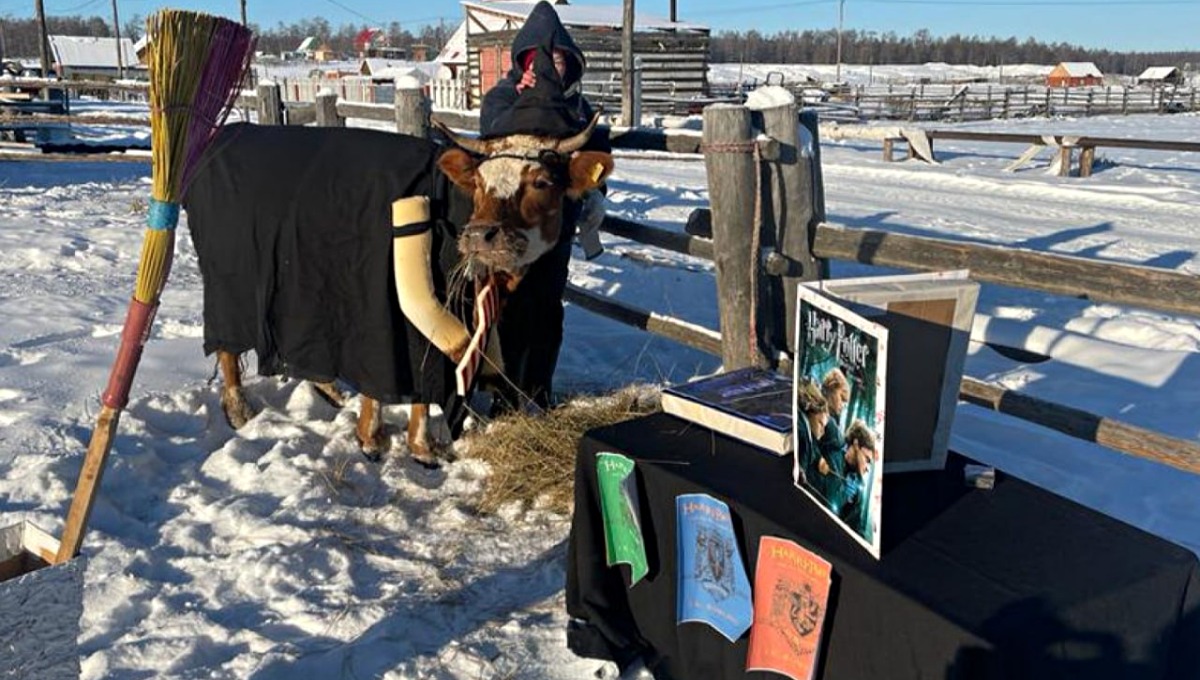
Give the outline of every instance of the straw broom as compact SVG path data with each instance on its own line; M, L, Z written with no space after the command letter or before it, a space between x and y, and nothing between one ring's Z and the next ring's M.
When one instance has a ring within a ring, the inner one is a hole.
M120 416L127 403L129 392L172 262L180 201L198 162L231 109L253 54L254 40L248 29L227 19L201 13L162 9L147 20L152 162L152 192L135 288L115 358L66 523L55 563L70 561L78 552Z

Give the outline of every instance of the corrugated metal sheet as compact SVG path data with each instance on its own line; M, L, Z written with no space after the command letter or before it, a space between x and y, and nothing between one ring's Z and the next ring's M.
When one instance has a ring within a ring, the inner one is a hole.
M118 69L116 39L112 38L65 36L50 35L49 40L55 63L65 68L110 68L114 70ZM132 40L121 38L123 64L127 67L139 65Z

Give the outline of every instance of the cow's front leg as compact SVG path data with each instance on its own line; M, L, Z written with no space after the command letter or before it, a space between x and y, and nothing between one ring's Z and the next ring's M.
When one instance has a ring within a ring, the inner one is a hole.
M360 410L356 431L357 437L364 455L373 462L378 462L381 458L387 443L387 439L382 426L382 407L378 399L362 396Z
M240 368L237 354L219 349L217 355L223 382L220 395L220 403L228 423L235 429L239 429L256 415L245 396L242 386Z
M411 409L407 429L406 441L412 458L421 465L432 468L439 465L435 451L435 446L429 426L429 404L413 403Z

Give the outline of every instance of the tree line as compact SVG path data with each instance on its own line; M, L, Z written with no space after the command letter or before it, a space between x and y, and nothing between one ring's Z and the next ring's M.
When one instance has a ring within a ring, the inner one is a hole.
M1105 73L1136 75L1149 66L1200 67L1200 51L1170 52L1122 52L1026 39L954 35L934 37L925 29L906 36L885 32L847 30L842 33L842 62L850 64L888 64L942 62L957 64L994 65L1027 63L1052 64L1062 61L1093 61ZM711 36L711 61L717 63L837 63L837 30L788 30L767 34L751 29L747 31L721 31ZM278 54L295 49L307 37L313 36L339 54L354 55L354 39L366 26L346 24L337 27L320 17L303 19L287 24L281 22L273 28L251 25L258 37L258 49L267 54ZM0 58L34 58L38 55L36 21L0 16ZM432 55L444 45L456 26L448 24L427 25L413 32L396 21L382 27L385 45L409 49L414 43L430 46ZM47 17L49 34L112 37L112 22L99 17ZM122 36L136 39L144 32L144 17L136 14L123 22Z
M309 18L288 24L280 23L272 29L250 24L258 39L258 50L268 54L278 54L295 50L306 37L316 37L318 42L327 44L334 52L347 55L355 54L355 38L367 26L346 24L336 27L323 18ZM0 58L36 59L39 55L37 25L35 19L18 19L0 16ZM379 42L389 46L408 49L415 44L430 45L433 56L445 43L456 26L446 24L428 25L411 32L398 22L379 27L384 32ZM47 16L47 34L95 37L114 37L111 19L75 16L69 17ZM121 36L135 40L145 32L145 18L141 15L134 15L122 21Z
M935 62L998 66L1006 64L1054 64L1064 61L1091 61L1104 73L1136 75L1149 66L1200 67L1200 51L1166 52L1121 52L1105 49L1094 49L1063 43L1044 43L1031 38L1021 41L1014 37L1007 38L954 35L935 37L923 29L906 36L885 32L846 30L842 32L842 62L849 64L899 64ZM711 36L711 60L716 63L773 63L828 64L837 62L837 30L782 31L771 34L750 31L722 31Z

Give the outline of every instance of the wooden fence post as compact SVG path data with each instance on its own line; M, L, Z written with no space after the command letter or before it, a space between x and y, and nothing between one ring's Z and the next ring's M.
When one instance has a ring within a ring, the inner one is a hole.
M280 87L277 83L271 82L259 83L257 89L258 101L257 110L259 125L283 125L283 108Z
M766 163L764 169L764 245L771 248L765 266L766 280L761 288L764 292L763 318L769 322L762 337L771 353L768 360L774 363L780 351L795 352L796 287L801 282L822 279L822 265L812 253L811 238L816 227L815 184L814 171L816 142L809 130L800 125L798 106L794 103L785 103L760 109L763 131L779 143L779 157Z
M1127 85L1123 87L1122 104L1122 108L1121 112L1123 116L1128 114L1129 92L1129 86Z
M412 78L401 78L396 81L395 100L395 116L397 132L417 137L429 138L430 116L430 107L429 102L419 84Z
M755 210L758 173L753 152L754 138L750 110L741 105L714 104L705 108L703 114L703 146L711 206L723 365L725 370L765 365L755 326L757 290L759 256L754 247L757 240L754 229L761 227Z
M1011 112L1011 91L1006 87L1004 94L1003 103L1002 118L1006 119L1010 118Z
M338 98L337 94L330 90L323 90L318 92L315 98L316 126L321 127L345 127L345 120L338 115L336 105Z

